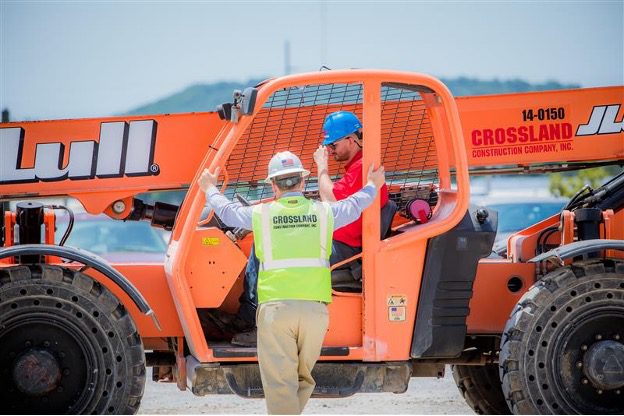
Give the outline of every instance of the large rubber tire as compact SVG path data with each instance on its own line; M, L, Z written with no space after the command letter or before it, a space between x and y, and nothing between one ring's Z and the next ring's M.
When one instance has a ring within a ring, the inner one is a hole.
M453 376L457 386L468 405L473 409L476 414L511 414L503 393L499 376L498 364L487 364L482 366L460 365L452 365Z
M617 370L624 366L624 262L615 260L596 260L578 263L558 269L550 273L532 287L520 300L505 327L500 354L500 372L504 394L512 411L517 414L624 414L624 372ZM600 385L609 377L611 384L607 389ZM600 358L601 362L594 361L590 356Z
M30 265L0 268L0 402L7 413L50 414L66 413L135 414L138 410L145 386L145 359L142 342L131 317L121 303L107 288L84 274L56 266L42 265Z

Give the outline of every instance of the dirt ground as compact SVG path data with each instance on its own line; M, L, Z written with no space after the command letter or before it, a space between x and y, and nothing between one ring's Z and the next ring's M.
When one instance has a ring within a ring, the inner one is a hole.
M402 394L383 393L369 394L359 394L343 399L311 399L305 409L303 414L475 414L465 402L455 384L449 367L447 367L445 377L441 379L429 378L412 378L407 391ZM145 392L139 412L141 414L266 414L264 399L245 399L235 395L219 395L199 397L194 396L188 391L180 392L174 383L155 383L149 379L146 384ZM151 377L150 371L147 378Z

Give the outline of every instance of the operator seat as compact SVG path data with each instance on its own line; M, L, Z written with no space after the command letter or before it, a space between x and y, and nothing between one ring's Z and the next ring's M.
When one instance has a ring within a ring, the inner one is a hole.
M337 291L348 292L361 292L362 288L362 264L361 257L336 269L331 272L332 288ZM380 232L382 240L390 236L392 221L398 209L397 205L393 200L389 199L386 204L381 210L380 215Z

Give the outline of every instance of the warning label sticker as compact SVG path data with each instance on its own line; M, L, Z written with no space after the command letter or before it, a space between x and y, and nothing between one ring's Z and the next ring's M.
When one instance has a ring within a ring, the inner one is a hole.
M203 237L202 240L202 245L211 246L215 246L220 244L220 239L217 237Z
M389 321L406 321L406 315L407 295L390 295L387 300L388 310L388 317Z
M406 319L406 307L404 306L390 306L389 309L389 318L388 316L389 321L405 321Z
M404 295L391 295L388 299L388 306L403 306L407 305L407 297Z

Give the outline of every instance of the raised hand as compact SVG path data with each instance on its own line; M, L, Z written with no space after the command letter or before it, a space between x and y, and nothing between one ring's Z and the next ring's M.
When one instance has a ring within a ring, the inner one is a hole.
M367 179L372 182L378 190L382 187L385 182L385 170L383 166L384 165L380 165L378 169L374 170L374 165L372 162L368 169Z
M328 168L328 152L326 147L321 145L314 153L313 156L315 163L317 167L317 173L320 174L324 170L326 171Z
M220 167L217 167L212 174L206 167L198 180L199 188L204 192L211 186L216 186L217 182L220 172Z

